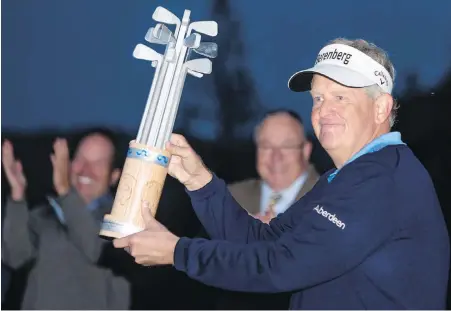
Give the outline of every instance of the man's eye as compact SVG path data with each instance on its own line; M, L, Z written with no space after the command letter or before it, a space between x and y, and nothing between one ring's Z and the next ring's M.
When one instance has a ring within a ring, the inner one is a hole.
M315 103L316 102L321 102L322 101L322 97L320 96L315 96L313 98Z
M342 99L343 101L344 97L339 95L335 97L337 98L337 100L341 101Z

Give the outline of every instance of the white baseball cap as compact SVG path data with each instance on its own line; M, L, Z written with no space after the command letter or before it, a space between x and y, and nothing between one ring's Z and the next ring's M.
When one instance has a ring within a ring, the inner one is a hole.
M350 46L342 44L331 44L322 48L318 55L315 63L313 67L308 69L297 72L291 76L288 82L288 86L292 91L299 92L310 91L312 78L315 73L323 75L347 87L364 87L376 84L380 86L384 92L391 94L393 87L393 82L391 77L387 70L380 64L364 53Z

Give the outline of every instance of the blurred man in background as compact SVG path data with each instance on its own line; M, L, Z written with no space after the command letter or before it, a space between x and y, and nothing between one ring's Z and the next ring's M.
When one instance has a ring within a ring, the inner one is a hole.
M240 205L247 210L250 214L266 223L279 214L284 212L305 194L312 189L319 178L319 174L309 162L312 149L312 143L308 141L305 134L303 120L295 111L281 109L268 112L255 130L254 137L257 150L256 160L259 179L250 179L229 185L230 192ZM275 294L261 294L220 291L217 303L217 309L288 309L291 294L287 293Z
M257 169L260 179L250 179L230 185L229 189L236 200L251 214L268 223L272 218L285 211L313 187L319 178L319 174L309 162L312 149L312 143L308 141L305 134L303 122L300 116L291 110L277 110L269 112L255 130L255 142L257 149Z
M56 139L53 146L54 153L50 157L53 168L53 183L58 197L48 197L48 204L30 210L25 197L27 182L20 160L15 159L12 142L5 141L2 150L2 160L5 174L11 190L6 206L6 214L3 231L2 260L9 266L16 269L33 260L34 265L30 273L22 305L22 309L128 309L130 302L130 285L126 279L115 275L112 271L102 266L106 244L98 235L103 216L111 211L112 203L112 196L109 190L119 179L121 171L117 168L115 139L113 135L107 131L98 130L84 135L77 148L71 163L66 139Z

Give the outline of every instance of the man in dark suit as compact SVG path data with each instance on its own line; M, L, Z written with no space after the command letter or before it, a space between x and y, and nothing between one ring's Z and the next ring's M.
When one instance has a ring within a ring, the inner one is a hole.
M249 179L229 185L230 191L239 204L255 217L267 222L279 214L284 212L295 202L313 188L320 175L309 162L313 144L306 139L303 122L300 116L291 110L277 110L267 113L262 121L255 129L254 137L257 149L256 156L259 179ZM288 309L290 294L285 293L279 294L260 294L224 292L219 295L217 307L221 309Z

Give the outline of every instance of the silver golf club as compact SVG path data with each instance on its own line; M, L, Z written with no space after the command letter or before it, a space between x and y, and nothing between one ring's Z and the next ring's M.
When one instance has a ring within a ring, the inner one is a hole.
M195 21L197 22L192 22L189 26L187 32L189 36L193 30L194 31L214 37L218 34L218 26L217 22L213 21ZM185 61L188 61L191 53L191 49L189 49L185 58Z
M168 24L176 25L176 31L173 33L177 35L179 29L181 24L181 20L175 15L171 12L163 7L159 6L155 9L155 10L152 16L153 19L158 22Z
M201 42L199 46L196 48L191 49L198 54L209 58L216 58L218 54L218 47L216 43L212 42Z
M195 31L212 37L216 36L218 33L218 26L217 22L213 21L195 21L197 22L192 22L189 26L188 30L188 34L192 33L191 32L191 31Z
M193 48L197 48L200 46L201 42L201 37L199 34L195 33L193 34L192 34L184 40L184 45L188 48L185 57L184 62L185 62L190 59L189 58L191 51Z
M193 76L198 78L202 78L203 76L203 74L192 70L190 69L188 69L187 73Z
M190 60L186 62L182 65L182 71L179 77L178 81L176 81L174 97L173 97L171 102L177 103L177 105L171 106L170 109L171 109L167 115L168 117L167 121L162 123L165 125L165 131L162 133L165 133L164 141L169 141L172 132L168 129L172 129L174 125L176 117L176 113L180 100L182 94L183 88L187 73L191 72L199 74L203 76L205 74L210 74L212 71L212 63L210 59L204 58L200 59L196 59Z
M176 42L169 42L165 54L165 59L164 64L167 64L167 69L164 75L164 79L162 84L161 92L158 97L158 102L156 105L156 109L152 119L152 125L150 129L146 145L151 145L157 148L164 148L165 143L163 139L166 135L162 131L165 127L164 125L168 119L167 113L171 110L169 106L176 105L169 99L174 97L173 93L177 91L173 87L179 79L181 68L186 52L186 46L184 46L184 40L187 36L186 32L190 23L191 10L185 10L178 30L175 34Z
M155 115L158 109L157 102L164 88L164 82L169 63L173 61L176 53L175 50L175 40L171 41L171 37L177 37L182 21L170 11L164 8L159 6L155 10L152 16L154 20L160 23L152 30L146 34L148 41L156 41L162 44L167 43L166 51L159 63L156 59L151 61L152 67L156 67L155 73L145 110L140 126L137 137L137 141L141 143L148 143L149 136L152 136L152 130L151 125L154 121ZM176 25L176 30L173 35L170 30L163 23L168 24Z
M188 48L190 49L197 48L201 45L201 36L195 32L184 39L184 45Z
M212 71L212 61L206 58L201 58L199 59L194 59L187 62L182 66L184 66L183 70L189 70L197 72L204 74L210 74Z
M133 52L133 56L138 59L150 61L153 63L158 64L156 63L161 62L163 56L162 55L151 48L142 44L137 44Z
M163 44L167 44L170 42L175 42L175 39L172 33L168 27L163 24L158 24L154 27L151 27L148 31L145 36L145 40L149 42L150 43Z
M162 55L151 48L142 44L137 44L133 52L133 56L138 59L144 60L151 61L152 67L156 67L155 76L156 77L160 76L159 75L163 58L163 55ZM145 134L146 128L146 123L145 121L154 109L154 107L150 101L153 97L155 92L156 86L157 78L153 79L148 99L139 129L137 137L137 141L140 141Z

